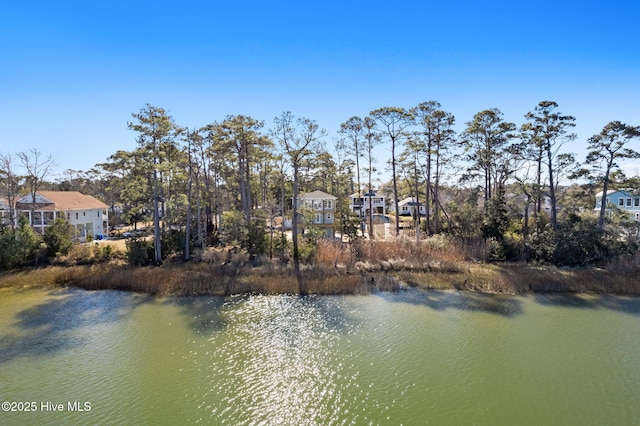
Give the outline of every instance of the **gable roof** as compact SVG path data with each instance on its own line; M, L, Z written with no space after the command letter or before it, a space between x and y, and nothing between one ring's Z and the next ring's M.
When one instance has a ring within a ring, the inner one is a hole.
M398 202L398 205L401 206L409 205L410 206L422 206L423 203L418 201L417 203L414 197L408 197Z
M607 192L607 196L608 196L614 193L618 192L620 191L616 190L609 189ZM597 198L601 198L603 194L603 191L599 191L599 192L595 194L596 199Z
M299 199L303 199L301 200L308 199L336 199L338 198L334 196L326 193L322 191L317 190L312 192L299 195Z
M59 211L68 210L104 209L109 207L92 196L83 194L77 191L38 191L36 194L36 203L52 205L54 209ZM21 198L17 203L24 204L31 204L32 198L30 194Z
M369 197L377 197L384 198L384 195L377 195L377 192L374 190L370 190L372 191L367 191L367 192L363 194L361 193L357 193L357 192L350 195L349 196L350 198Z

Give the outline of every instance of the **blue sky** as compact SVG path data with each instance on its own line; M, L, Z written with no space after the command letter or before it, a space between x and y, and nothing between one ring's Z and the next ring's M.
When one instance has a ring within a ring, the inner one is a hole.
M640 126L640 1L491 1L407 1L399 3L373 1L271 2L238 1L230 2L185 0L180 2L88 1L21 1L0 2L0 153L13 153L34 148L55 158L58 174L67 169L87 170L117 151L135 149L135 133L127 129L127 121L147 103L167 109L179 125L193 128L224 119L226 114L245 114L264 121L267 129L283 110L314 119L327 131L329 146L341 122L383 106L412 107L423 101L436 100L456 116L458 131L478 110L499 107L507 120L520 124L540 100L556 100L562 112L576 117L578 139L565 148L583 157L586 140L612 119ZM379 166L383 167L385 151L379 150Z

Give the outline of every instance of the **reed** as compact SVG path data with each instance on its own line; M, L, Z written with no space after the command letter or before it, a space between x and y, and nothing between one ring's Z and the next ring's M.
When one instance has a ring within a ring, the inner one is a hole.
M631 294L640 295L640 282L637 278L640 267L640 255L621 257L601 267L565 268L517 263L500 263L488 264L465 260L464 249L440 239L430 239L417 244L412 241L362 241L352 245L334 241L319 242L315 263L303 265L302 274L308 292L314 294L360 294L383 290L393 291L408 286L426 289L450 289L492 293L519 294L533 292L554 292ZM64 266L58 265L0 273L0 287L25 288L55 286L74 286L90 290L119 290L141 292L150 294L183 296L194 295L222 295L255 293L268 294L296 294L299 290L290 264L262 259L250 259L240 251L210 250L201 254L202 260L189 262L167 262L161 266L132 267L120 262L82 264L70 262Z

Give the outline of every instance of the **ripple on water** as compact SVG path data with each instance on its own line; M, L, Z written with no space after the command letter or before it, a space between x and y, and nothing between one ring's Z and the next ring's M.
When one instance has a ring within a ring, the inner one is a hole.
M345 354L334 349L342 344L348 335L337 317L341 308L341 298L303 298L295 296L253 296L246 298L239 298L225 305L225 320L234 325L232 334L214 332L201 344L208 346L198 350L207 354L209 364L204 367L209 380L205 393L199 396L199 408L209 413L202 415L202 421L224 424L348 424L345 418L358 419L358 405L368 397L361 389L349 359L341 359ZM194 355L194 363L202 363L202 356Z
M47 412L28 417L33 424L116 424L125 423L184 424L406 424L634 424L640 415L636 402L640 381L639 358L640 301L596 296L586 299L551 297L492 298L455 292L404 292L355 297L250 296L229 298L149 298L131 294L61 290L54 292L30 292L14 297L4 294L0 301L0 394L14 398L90 400L96 404L90 414L53 417ZM19 425L25 417L3 417L1 421Z

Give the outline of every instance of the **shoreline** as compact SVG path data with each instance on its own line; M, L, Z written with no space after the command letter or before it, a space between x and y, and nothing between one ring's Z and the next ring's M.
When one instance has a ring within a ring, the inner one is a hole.
M637 272L616 272L591 266L570 268L511 263L498 264L494 263L483 264L459 261L453 268L449 265L445 268L427 267L381 262L380 264L332 265L312 265L304 267L302 273L308 294L324 295L368 294L380 291L398 291L408 287L430 290L452 290L469 291L486 294L513 295L543 293L640 295L640 283ZM85 265L34 267L0 273L0 289L9 288L19 289L57 287L75 287L87 290L119 290L166 296L227 296L241 294L299 294L293 270L287 266L270 264L252 265L219 265L201 262L167 263L158 267L153 266L135 267L120 264L104 263Z

